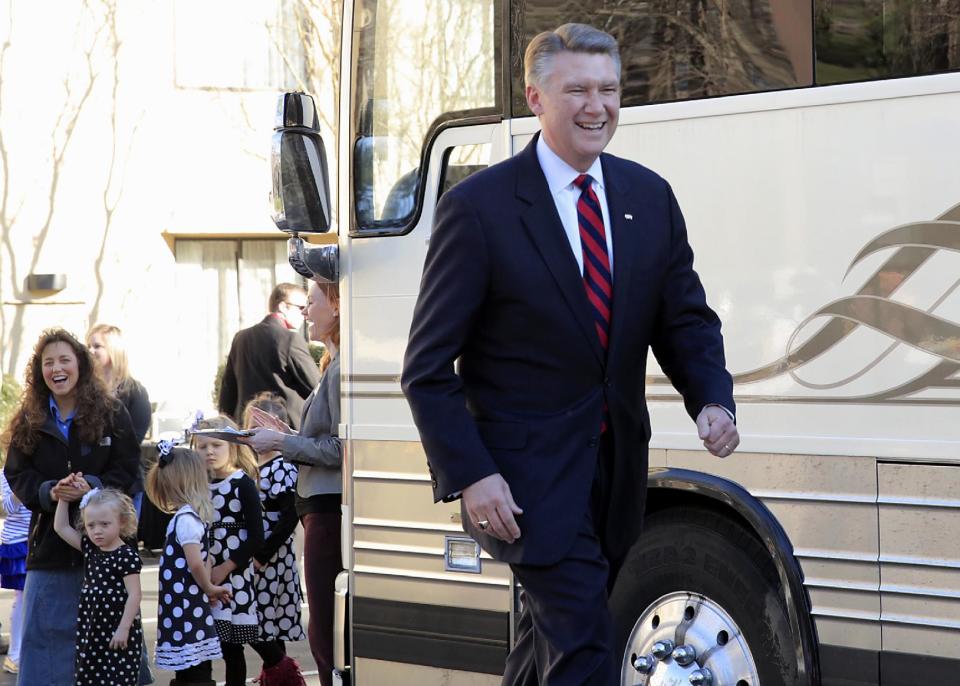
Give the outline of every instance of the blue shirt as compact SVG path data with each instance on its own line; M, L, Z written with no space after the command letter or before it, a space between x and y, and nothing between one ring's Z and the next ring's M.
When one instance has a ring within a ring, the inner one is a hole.
M51 414L65 440L69 441L69 432L76 412L74 411L64 419L61 416L59 408L52 394L49 398L49 406Z

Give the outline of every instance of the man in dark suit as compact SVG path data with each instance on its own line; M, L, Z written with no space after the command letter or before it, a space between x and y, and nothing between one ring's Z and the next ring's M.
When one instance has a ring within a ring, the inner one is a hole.
M494 558L508 562L524 588L525 599L516 646L507 661L503 684L575 685L616 683L619 658L611 655L612 633L606 595L616 569L639 533L644 509L650 424L643 392L649 348L680 393L708 451L724 458L738 446L731 377L726 371L719 319L708 306L694 264L682 215L668 183L644 166L603 153L618 120L620 63L614 38L586 25L568 24L535 37L525 55L527 102L541 123L541 133L517 156L474 175L447 192L438 205L401 379L428 458L436 500L461 497L464 527Z
M304 337L298 332L303 323L302 309L306 306L306 293L301 287L290 283L281 283L274 288L269 297L269 313L260 323L238 332L233 339L223 375L218 402L220 412L240 422L245 404L259 392L270 391L281 395L287 403L292 428L298 429L300 415L305 399L317 384L320 377L317 364L311 356Z

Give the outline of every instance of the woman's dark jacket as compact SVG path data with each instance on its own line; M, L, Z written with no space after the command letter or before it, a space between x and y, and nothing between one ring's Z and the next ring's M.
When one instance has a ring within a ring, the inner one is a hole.
M121 403L116 402L113 415L101 438L94 444L82 443L79 438L80 432L76 419L71 426L69 444L50 415L39 430L41 435L32 453L27 454L13 444L9 447L4 472L15 495L32 513L28 544L27 569L61 569L82 565L82 555L59 537L52 526L57 502L51 499L51 490L59 480L72 473L81 472L91 487L109 486L128 493L139 475L140 447L135 438L129 415ZM74 521L79 508L79 502L70 504L70 519Z
M130 416L135 438L138 444L142 442L150 426L152 415L152 410L148 393L144 386L134 378L130 378L121 384L116 393L117 397L124 405Z

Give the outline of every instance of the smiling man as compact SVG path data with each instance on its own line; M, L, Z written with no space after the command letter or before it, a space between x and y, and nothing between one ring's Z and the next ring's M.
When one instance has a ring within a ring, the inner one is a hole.
M602 153L615 133L619 115L620 59L614 38L587 25L568 24L535 37L525 53L526 99L542 130L518 156L473 175L447 192L438 205L401 379L430 464L435 500L460 498L464 527L494 558L508 562L525 591L516 645L506 662L504 685L605 686L618 682L607 596L622 561L640 531L644 509L650 424L644 397L645 365L650 348L682 396L707 450L726 458L739 445L730 375L726 372L719 319L709 307L695 270L682 215L668 182L638 164Z

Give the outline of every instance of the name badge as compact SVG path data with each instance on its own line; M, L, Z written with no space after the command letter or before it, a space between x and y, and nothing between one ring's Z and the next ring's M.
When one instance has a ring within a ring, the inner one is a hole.
M99 446L111 446L112 442L112 440L110 436L106 436L100 439Z

